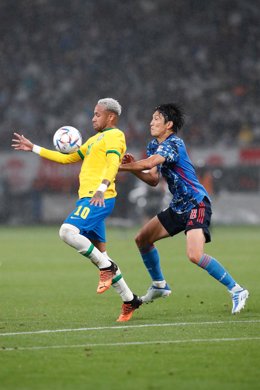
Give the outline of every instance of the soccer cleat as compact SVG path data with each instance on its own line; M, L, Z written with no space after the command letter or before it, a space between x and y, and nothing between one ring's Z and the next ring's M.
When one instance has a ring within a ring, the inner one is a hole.
M244 289L241 290L236 292L234 292L230 291L230 292L232 296L233 307L232 308L232 314L235 314L240 312L245 306L247 298L248 300L249 294L248 290Z
M111 266L106 268L100 269L100 277L97 289L97 293L100 294L104 292L109 289L112 283L112 280L116 274L118 268L116 264L115 263L111 261Z
M130 320L135 310L139 308L142 304L142 300L138 297L135 294L133 300L129 301L130 302L125 302L122 304L121 313L118 318L117 321L118 322L125 322Z
M165 284L167 285L163 288L160 288L153 285L150 287L145 295L141 297L142 302L145 303L153 302L153 300L163 297L163 298L167 297L171 294L171 290L168 284Z

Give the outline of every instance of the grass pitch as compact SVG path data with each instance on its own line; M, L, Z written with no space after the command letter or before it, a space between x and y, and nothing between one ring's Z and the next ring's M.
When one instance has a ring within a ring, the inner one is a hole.
M221 227L213 229L213 243L206 245L206 252L220 260L237 281L248 288L250 295L246 308L239 315L231 316L231 299L225 288L209 276L206 272L186 261L184 234L157 243L165 276L173 291L171 296L140 307L128 323L120 324L115 321L120 311L121 301L112 288L103 295L96 295L98 275L94 266L58 239L58 227L22 227L18 228L0 228L0 245L1 251L0 266L0 385L3 390L19 389L23 390L122 389L126 390L136 388L144 390L167 389L209 389L247 390L259 389L260 377L260 286L259 281L260 227ZM134 243L135 230L110 229L108 231L108 253L118 262L126 280L135 293L142 295L151 284Z

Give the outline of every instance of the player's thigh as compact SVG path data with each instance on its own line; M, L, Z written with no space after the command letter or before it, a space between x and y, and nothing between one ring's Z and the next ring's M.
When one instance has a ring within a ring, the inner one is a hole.
M186 247L187 255L190 260L195 263L198 263L202 256L204 252L205 236L202 228L198 228L196 229L192 229L187 231L186 234Z
M155 242L163 238L169 237L169 234L160 222L157 216L155 216L144 225L138 233L135 239L137 245L140 247L153 244Z
M95 231L99 225L110 215L113 209L114 205L114 198L105 200L105 207L96 206L89 203L91 198L82 198L76 203L76 207L69 216L65 219L64 223L68 223L74 225L80 229L80 233L84 235L86 231L87 232ZM92 238L98 239L96 236Z

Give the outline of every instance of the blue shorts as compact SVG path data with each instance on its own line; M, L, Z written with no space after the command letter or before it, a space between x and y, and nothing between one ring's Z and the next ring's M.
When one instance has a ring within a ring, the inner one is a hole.
M76 203L76 207L69 216L65 219L63 223L67 223L75 226L79 229L81 234L85 236L91 240L97 240L100 242L106 242L106 237L105 218L109 216L112 212L115 204L115 198L105 199L105 207L102 207L89 204L92 198L80 198Z

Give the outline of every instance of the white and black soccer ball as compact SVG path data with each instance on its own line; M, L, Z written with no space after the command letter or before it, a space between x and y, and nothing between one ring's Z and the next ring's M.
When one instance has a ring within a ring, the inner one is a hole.
M56 150L62 153L69 154L73 153L79 149L79 148L82 144L82 137L80 131L75 128L71 126L63 126L56 131L53 137L53 143Z

